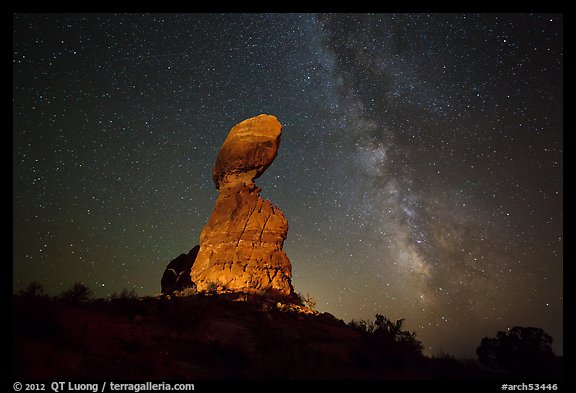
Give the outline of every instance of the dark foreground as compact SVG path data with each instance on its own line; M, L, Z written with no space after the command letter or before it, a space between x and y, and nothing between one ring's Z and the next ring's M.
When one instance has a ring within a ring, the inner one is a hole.
M45 298L31 298L14 296L13 301L13 374L15 379L64 379L68 380L103 379L146 380L261 379L394 379L403 380L458 379L462 380L501 379L509 376L491 372L473 363L464 363L451 358L432 358L375 344L365 333L328 314L309 314L288 309L274 302L254 298L240 301L220 296L197 296L167 300L158 298L103 300L79 303L65 303Z

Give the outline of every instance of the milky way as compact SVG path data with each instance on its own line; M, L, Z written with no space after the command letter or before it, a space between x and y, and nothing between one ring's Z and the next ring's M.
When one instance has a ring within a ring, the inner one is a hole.
M541 14L199 14L120 14L66 15L14 15L13 76L13 259L15 291L36 279L53 295L82 280L103 298L126 287L146 296L158 293L163 270L170 260L197 245L200 232L210 215L217 193L212 184L211 170L221 145L232 125L263 112L276 115L285 128L277 160L258 181L263 196L279 206L291 225L284 248L293 264L295 291L314 295L319 308L344 320L373 319L376 313L405 320L431 354L441 351L471 358L482 337L516 325L542 327L555 338L555 352L562 353L563 203L563 57L562 16Z

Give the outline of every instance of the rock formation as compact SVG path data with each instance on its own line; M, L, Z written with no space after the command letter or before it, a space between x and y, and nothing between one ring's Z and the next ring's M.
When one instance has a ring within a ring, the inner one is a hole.
M191 269L193 265L199 250L199 245L197 245L187 254L182 254L170 262L167 266L162 277L161 282L162 294L170 294L175 291L179 291L194 286L190 276Z
M198 291L216 290L220 292L233 291L270 295L278 295L288 298L294 298L294 291L291 282L291 263L282 248L288 229L288 223L281 211L268 201L260 197L260 190L253 181L266 170L277 156L282 128L275 116L262 114L243 121L232 128L222 146L213 169L213 179L219 194L213 212L200 236L200 249L191 270L191 277Z

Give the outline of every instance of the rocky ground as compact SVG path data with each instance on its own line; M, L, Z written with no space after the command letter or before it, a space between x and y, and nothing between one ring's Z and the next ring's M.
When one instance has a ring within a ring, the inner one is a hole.
M157 298L105 300L77 303L66 303L45 298L28 298L15 296L13 302L13 355L14 377L25 379L104 379L184 379L191 380L214 379L464 379L493 378L492 374L474 365L462 363L450 358L432 359L415 353L403 353L372 344L363 332L326 313L322 314L303 307L292 306L261 298L244 296L240 299L223 296L199 295L185 298L161 299Z

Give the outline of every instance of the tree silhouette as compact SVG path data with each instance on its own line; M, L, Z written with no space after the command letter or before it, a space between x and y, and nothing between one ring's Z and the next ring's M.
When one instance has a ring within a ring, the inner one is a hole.
M406 330L402 330L405 319L400 319L395 322L393 322L385 316L380 314L376 314L374 323L363 320L350 322L349 325L363 332L374 340L375 345L381 345L389 350L393 350L405 354L421 354L423 349L422 343L416 337L416 333Z
M373 330L373 334L380 336L394 343L409 352L417 353L421 353L423 348L421 343L418 339L417 341L415 332L406 331L402 329L405 319L400 319L395 322L393 322L386 317L380 314L376 314Z
M306 306L312 309L314 309L317 303L315 298L311 295L308 293L305 295L298 293L297 295L299 300L301 304Z
M531 327L513 327L506 332L502 331L498 331L495 338L484 337L476 351L480 362L484 365L495 370L507 372L517 375L530 376L546 374L557 371L553 369L559 362L552 349L551 345L553 341L552 337L543 330L539 328Z
M92 291L84 284L80 282L76 282L72 287L64 291L61 295L62 299L73 302L80 302L89 300L92 296Z
M127 288L123 288L121 292L119 294L117 293L113 293L109 298L113 301L128 301L137 300L138 296L134 289L128 290Z
M40 297L44 296L44 290L42 284L36 281L32 281L25 290L21 290L20 293L21 296L36 297Z

